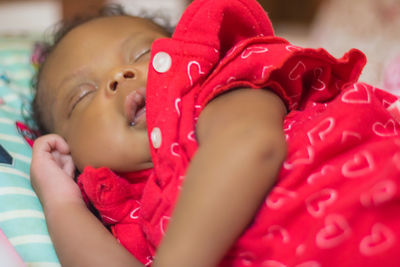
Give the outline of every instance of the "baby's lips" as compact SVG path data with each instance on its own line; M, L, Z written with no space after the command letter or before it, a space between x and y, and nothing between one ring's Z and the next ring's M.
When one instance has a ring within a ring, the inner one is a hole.
M137 92L137 93L143 96L144 99L146 96L146 88L145 87L141 87L135 91Z
M146 89L142 87L128 94L125 100L125 114L129 123L134 123L136 115L139 110L139 108L143 106L145 101L145 97Z

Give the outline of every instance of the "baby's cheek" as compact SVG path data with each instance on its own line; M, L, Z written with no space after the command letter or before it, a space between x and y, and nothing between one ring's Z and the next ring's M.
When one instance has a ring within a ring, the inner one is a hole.
M90 166L89 159L91 158L87 158L83 150L83 147L79 147L75 148L75 146L72 146L71 149L71 155L74 163L77 169L81 172L83 171L83 170L86 166Z
M103 147L96 142L96 138L97 137L93 136L94 131L87 127L83 126L78 128L73 134L69 136L68 141L70 148L72 158L75 164L79 171L81 171L87 166L92 166L94 167L99 164L97 162L100 155L104 154L104 151L98 151Z

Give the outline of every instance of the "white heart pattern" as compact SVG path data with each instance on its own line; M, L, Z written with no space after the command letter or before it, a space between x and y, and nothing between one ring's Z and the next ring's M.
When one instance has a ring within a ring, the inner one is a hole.
M320 122L312 129L307 133L307 135L311 144L311 145L315 145L316 143L320 141L324 141L325 137L333 130L335 125L335 121L333 117L328 117Z
M342 96L341 100L345 103L356 104L369 104L371 101L370 93L366 85L359 83L354 85L354 89L346 91Z
M256 47L249 47L244 50L241 56L242 59L245 59L249 57L253 54L260 53L265 53L269 51L269 49L265 47L260 47L254 46Z
M323 70L322 68L318 68L314 70L314 75L316 80L314 81L312 86L310 87L313 89L317 91L324 91L322 90L326 89L326 85L324 81L319 78L323 75Z
M330 214L325 219L325 227L318 232L316 236L316 243L319 248L323 249L327 249L332 248L337 246L347 239L351 236L352 231L348 224L347 220L343 216L336 214Z
M167 216L163 216L160 221L160 230L163 236L164 234L165 236L165 232L168 224L171 218L172 217Z
M371 230L371 234L364 237L360 243L359 249L362 254L368 256L379 254L391 248L395 242L395 236L391 229L384 225L380 223L376 223Z
M294 159L288 159L284 162L283 167L288 170L294 169L295 167L299 165L310 164L314 162L314 154L315 154L313 149L311 146L307 146L306 151L302 150L297 151L293 156Z
M375 122L372 129L375 134L382 137L386 137L397 136L398 134L397 129L396 125L397 126L396 122L392 119L390 119L385 123L379 122Z
M396 183L390 180L384 180L374 185L369 191L365 193L360 196L360 200L361 204L365 207L376 206L380 205L390 200L396 195L397 191L397 187Z
M291 71L289 74L288 78L291 80L296 80L300 78L302 74L306 71L306 65L301 61L299 61Z
M190 85L193 86L193 81L192 70L192 66L197 66L197 74L200 75L205 74L202 70L199 62L195 61L190 61L187 66L187 69L188 77L190 81Z
M353 178L365 175L371 172L375 169L375 164L371 154L366 151L364 151L354 155L353 159L348 160L342 167L342 173L345 177L349 178Z
M284 204L293 199L297 197L297 193L293 191L290 191L282 187L275 187L271 193L267 198L266 200L266 204L269 208L274 209L280 209Z
M326 188L310 196L306 201L306 206L309 213L314 217L320 217L324 215L326 208L336 201L338 195L336 190L328 188Z
M357 142L361 140L362 138L361 134L356 132L350 131L343 131L342 136L341 143L343 144L347 142Z
M268 228L267 233L265 236L265 238L270 240L276 238L274 237L279 237L282 241L284 243L289 243L290 241L290 237L289 233L286 229L281 226L277 225L273 225Z
M307 178L307 182L308 184L312 184L321 179L330 172L331 172L335 171L335 167L334 167L330 165L327 165L323 167L320 172L317 172L312 174Z

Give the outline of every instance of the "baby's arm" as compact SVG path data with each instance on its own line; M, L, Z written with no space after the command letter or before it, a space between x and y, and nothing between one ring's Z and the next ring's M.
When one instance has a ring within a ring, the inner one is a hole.
M199 148L189 167L182 191L168 228L166 235L157 254L154 266L176 266L207 267L216 266L235 241L250 222L273 185L286 154L286 145L283 132L283 119L286 113L284 105L280 98L273 93L265 90L240 89L225 94L217 98L207 105L200 116L197 126L197 135L199 142Z
M41 137L35 141L33 149L33 157L31 165L31 178L32 184L42 203L50 235L62 266L83 266L87 267L94 266L98 267L101 266L142 266L129 252L124 249L106 229L101 223L87 208L81 196L80 190L73 180L74 166L70 155L68 146L61 137L53 134Z

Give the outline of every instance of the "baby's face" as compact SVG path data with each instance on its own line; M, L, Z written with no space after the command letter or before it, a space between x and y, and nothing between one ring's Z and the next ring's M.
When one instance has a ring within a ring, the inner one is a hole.
M67 34L56 47L49 57L44 67L39 92L39 102L43 110L49 112L44 115L45 122L52 131L64 137L69 145L73 160L80 171L86 166L100 167L104 166L118 172L128 172L152 167L146 124L145 111L145 92L151 45L155 39L165 37L166 33L148 20L125 16L99 18L77 27Z

